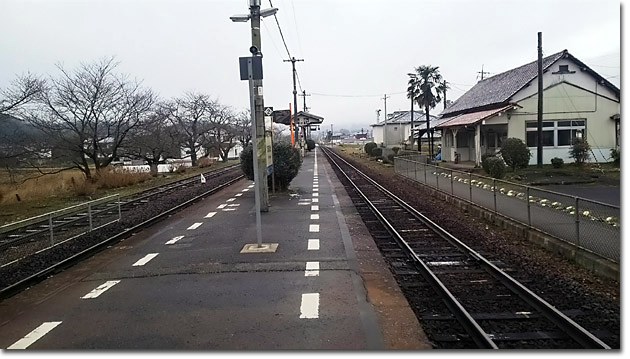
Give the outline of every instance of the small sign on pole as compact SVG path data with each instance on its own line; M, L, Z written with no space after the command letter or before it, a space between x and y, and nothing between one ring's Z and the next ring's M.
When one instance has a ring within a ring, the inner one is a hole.
M199 175L201 176L200 180L201 178L201 183L206 183L206 180L203 174Z

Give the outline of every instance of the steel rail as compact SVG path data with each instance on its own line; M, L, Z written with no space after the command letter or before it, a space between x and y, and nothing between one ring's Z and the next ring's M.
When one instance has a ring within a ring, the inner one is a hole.
M56 263L32 275L4 288L0 289L0 298L6 297L44 278L49 274L61 269L66 268L91 255L113 243L127 237L137 231L143 229L185 207L238 181L245 177L241 175L229 181L215 187L174 207L155 216L141 223L129 228L94 245Z
M501 270L480 254L455 237L398 197L372 179L340 156L334 153L335 156L353 169L370 183L397 203L429 227L437 234L457 247L464 252L477 260L491 275L541 313L569 335L572 339L579 343L587 349L611 349L610 347L550 304L517 281L508 274ZM390 232L394 229L387 220L383 218L382 220ZM342 171L358 192L365 198L363 194L349 177ZM413 251L396 232L395 237L403 242L407 249ZM369 202L370 207L374 206ZM342 169L335 163L340 170ZM428 267L422 267L429 270Z

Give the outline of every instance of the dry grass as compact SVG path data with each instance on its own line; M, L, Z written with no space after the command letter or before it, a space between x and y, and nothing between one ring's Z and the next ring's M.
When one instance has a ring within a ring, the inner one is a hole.
M80 203L114 194L125 196L153 187L162 185L201 173L209 170L209 168L200 168L182 167L172 173L161 173L154 177L145 172L139 172L125 171L121 168L110 168L97 175L91 180L86 180L82 172L78 170L71 170L39 177L39 174L31 170L12 170L10 174L5 170L0 170L0 226L12 222L35 216ZM211 164L210 168L218 168L236 163L231 161L226 164L221 163Z

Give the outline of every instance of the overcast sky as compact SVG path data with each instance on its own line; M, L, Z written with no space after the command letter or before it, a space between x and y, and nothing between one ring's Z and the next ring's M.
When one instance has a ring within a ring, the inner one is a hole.
M565 49L620 88L621 28L621 2L605 0L581 1L546 0L542 1L396 0L271 0L278 10L277 17L291 56L305 61L296 63L299 79L298 91L310 94L306 99L310 112L324 117L324 128L366 129L376 121L376 109L384 110L383 94L388 94L387 112L409 109L410 103L405 94L407 74L420 65L436 65L451 88L446 97L454 101L478 81L482 67L491 76L537 60L537 33L542 32L544 54L549 55ZM248 81L240 81L238 57L248 56L251 43L250 23L233 23L229 16L248 13L248 0L74 0L2 0L0 6L0 87L4 88L16 75L27 72L57 76L56 63L70 69L83 62L91 63L113 55L120 63L118 71L139 79L165 99L182 96L188 91L203 92L238 110L249 108ZM261 27L265 105L284 110L293 99L291 63L282 61L289 58L275 20L272 16L264 19ZM270 7L270 0L261 0L262 8ZM298 108L303 109L302 97L298 97ZM430 113L439 114L442 104Z

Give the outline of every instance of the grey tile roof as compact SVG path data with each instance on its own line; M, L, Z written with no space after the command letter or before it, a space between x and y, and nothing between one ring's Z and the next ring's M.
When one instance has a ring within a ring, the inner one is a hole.
M501 104L507 101L516 93L531 81L537 77L538 71L537 60L535 61L491 77L479 82L447 108L439 115L449 117L467 110L488 107L493 107L492 105ZM543 71L565 55L569 53L566 49L562 51L543 58Z

